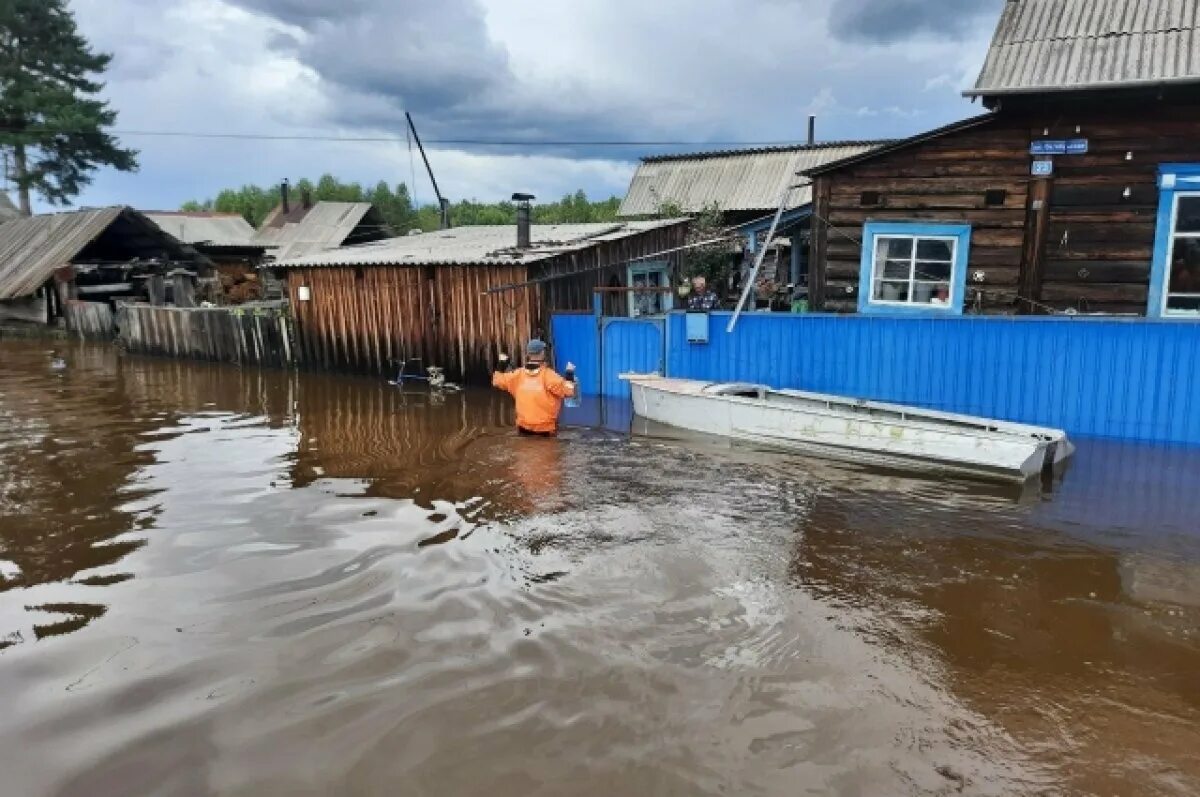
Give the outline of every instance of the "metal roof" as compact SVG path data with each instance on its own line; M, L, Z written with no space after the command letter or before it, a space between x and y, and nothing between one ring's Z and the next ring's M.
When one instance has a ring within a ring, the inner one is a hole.
M531 225L531 249L518 250L516 246L516 225L462 227L394 238L280 261L275 265L285 268L330 266L463 265L528 264L591 247L599 243L617 240L661 228L687 223L688 218L591 224Z
M0 224L0 299L11 299L33 294L48 280L55 270L68 264L124 212L124 207L108 208L19 218Z
M1200 0L1007 0L976 88L965 92L968 97L1069 90L1111 88L1200 81Z
M188 244L220 248L233 248L238 247L263 248L267 245L255 241L257 232L242 215L223 213L144 211L144 215L160 227L163 231Z
M258 232L255 241L268 247L278 247L275 255L278 260L293 259L342 246L359 225L366 221L383 226L382 218L371 203L353 203L320 201L308 210L301 221L286 223L279 227L265 227Z
M812 203L811 186L804 180L797 180L796 174L824 163L871 151L887 142L843 142L750 150L708 152L643 159L632 179L629 190L619 209L619 215L623 217L655 214L664 203L676 205L684 212L697 213L715 205L722 211L767 211L777 208L784 188L791 184L804 183L790 194L785 205L789 209Z

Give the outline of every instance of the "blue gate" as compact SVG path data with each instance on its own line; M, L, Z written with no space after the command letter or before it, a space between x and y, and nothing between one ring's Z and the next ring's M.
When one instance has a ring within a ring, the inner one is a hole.
M602 396L630 398L631 393L628 383L621 381L619 377L621 373L664 373L666 358L666 326L664 317L649 318L602 318L601 325L599 360L600 364L599 382Z

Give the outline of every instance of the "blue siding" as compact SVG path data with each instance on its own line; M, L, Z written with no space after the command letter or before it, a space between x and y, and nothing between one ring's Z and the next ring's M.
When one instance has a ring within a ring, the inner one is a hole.
M670 315L668 375L716 381L746 381L925 406L944 410L1061 427L1076 435L1200 444L1200 324L1108 319L1020 318L961 318L947 319L745 313L733 334L726 333L724 319L714 319L710 344L687 344L682 313Z

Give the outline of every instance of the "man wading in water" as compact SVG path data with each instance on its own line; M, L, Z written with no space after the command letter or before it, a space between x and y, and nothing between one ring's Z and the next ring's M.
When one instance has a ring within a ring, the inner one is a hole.
M557 424L563 400L576 396L576 385L574 381L574 364L568 363L566 367L566 377L559 376L546 363L546 345L542 340L533 339L527 344L524 368L513 371L507 354L501 354L497 372L493 374L492 385L514 396L517 416L517 429L520 434L551 437L557 434Z

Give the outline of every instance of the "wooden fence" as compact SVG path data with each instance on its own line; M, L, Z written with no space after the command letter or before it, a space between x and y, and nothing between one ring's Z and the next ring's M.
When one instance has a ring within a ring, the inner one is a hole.
M73 334L86 339L101 340L112 340L115 332L115 317L112 309L107 302L92 302L73 300L64 305L64 312L66 327Z
M117 313L118 338L127 350L138 353L234 363L287 367L296 363L293 323L284 303L271 303L229 308L183 308L132 304L122 305Z

